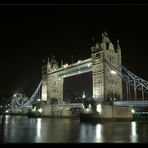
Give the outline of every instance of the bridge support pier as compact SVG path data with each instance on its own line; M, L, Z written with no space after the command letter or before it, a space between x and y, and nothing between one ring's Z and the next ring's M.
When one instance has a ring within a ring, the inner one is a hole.
M120 120L118 121L123 120L132 120L133 118L132 107L123 107L108 105L103 105L102 107L102 111L100 115L100 118L112 118L114 120Z
M95 113L93 113L93 115L91 110L89 114L87 111L87 110L86 108L80 117L81 122L82 121L86 121L87 120L89 122L98 121L96 122L105 121L132 121L133 119L132 107L122 107L110 105L108 105L100 104L98 105L102 107L99 109L97 114Z

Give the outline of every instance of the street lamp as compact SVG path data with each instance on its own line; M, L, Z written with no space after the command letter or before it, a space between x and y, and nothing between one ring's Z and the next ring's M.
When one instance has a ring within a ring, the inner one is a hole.
M116 74L116 71L112 70L111 69L111 74Z

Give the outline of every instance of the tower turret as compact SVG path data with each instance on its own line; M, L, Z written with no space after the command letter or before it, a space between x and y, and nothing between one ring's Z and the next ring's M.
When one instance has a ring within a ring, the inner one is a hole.
M106 31L106 29L104 33L102 33L102 43L110 43L110 38L109 40L108 33Z
M51 71L50 70L52 67L49 57L48 58L47 67L47 71Z
M117 40L117 52L120 56L121 54L121 48L119 42L119 40Z
M63 60L61 60L61 67L63 67Z
M99 48L99 43L96 43L95 48L96 51L100 51L99 50L100 46Z
M119 40L117 40L117 50L116 48L119 59L118 57L118 63L121 67L122 62L121 64L122 60L121 53L121 48L119 42Z
M52 55L51 59L52 69L54 70L58 68L59 68L57 60L56 60L54 55Z
M110 68L108 67L104 61L108 61L120 70L121 70L121 49L119 45L119 41L118 40L117 48L117 52L115 52L113 43L110 40L107 33L106 32L102 33L102 42L100 45L96 43L95 50L95 52L92 52L92 66L93 84L93 94L95 102L101 102L112 101L110 100L114 98L117 100L121 100L122 98L122 79L117 75L116 74L112 74Z

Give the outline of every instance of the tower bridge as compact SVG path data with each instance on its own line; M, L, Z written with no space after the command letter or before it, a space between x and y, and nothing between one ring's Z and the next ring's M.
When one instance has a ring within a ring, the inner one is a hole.
M92 98L95 102L97 106L99 104L103 104L106 102L113 102L113 107L127 107L140 105L146 106L148 105L147 101L144 101L148 92L148 82L137 76L124 67L122 64L121 48L118 39L115 45L111 42L107 32L103 32L102 35L102 39L101 43L95 43L91 48L91 57L87 59L78 61L78 62L70 64L65 64L64 65L62 61L60 67L56 59L53 55L48 61L42 68L42 79L39 85L30 98L24 104L20 104L20 102L15 98L12 102L12 106L19 106L21 107L30 106L34 103L39 99L44 102L49 106L52 105L52 99L56 99L58 103L55 108L59 105L58 109L60 109L62 105L63 101L63 94L64 80L65 78L83 74L83 73L92 72L92 86L93 94ZM101 113L105 115L107 111L108 112L112 112L108 106L107 110ZM139 91L141 93L141 97L138 96ZM77 107L76 103L74 106ZM67 107L62 107L65 108Z
M91 47L91 58L81 61L77 61L79 62L69 65L67 64L63 65L62 63L60 68L54 56L52 56L51 60L48 59L47 65L44 66L42 72L43 74L42 79L43 77L42 92L42 100L47 101L50 105L50 99L52 98L56 98L60 104L61 103L63 102L63 90L64 78L84 73L92 71L92 75L93 83L92 81L93 89L93 95L95 102L99 103L108 100L111 96L113 92L113 88L114 89L114 93L118 99L118 100L122 100L122 78L117 75L112 74L104 61L106 60L110 62L121 71L122 67L121 62L121 49L119 45L119 42L117 42L117 46L116 49L115 49L106 32L105 31L102 35L102 42L101 44L97 43Z

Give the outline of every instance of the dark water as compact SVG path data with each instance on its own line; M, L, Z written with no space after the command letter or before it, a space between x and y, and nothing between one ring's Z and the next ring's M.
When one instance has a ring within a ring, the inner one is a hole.
M148 122L108 122L93 124L84 123L80 123L79 120L73 119L62 119L40 118L29 118L25 116L11 116L7 115L5 116L0 116L0 143L60 143L75 143L73 142L82 143L147 143L148 141Z

